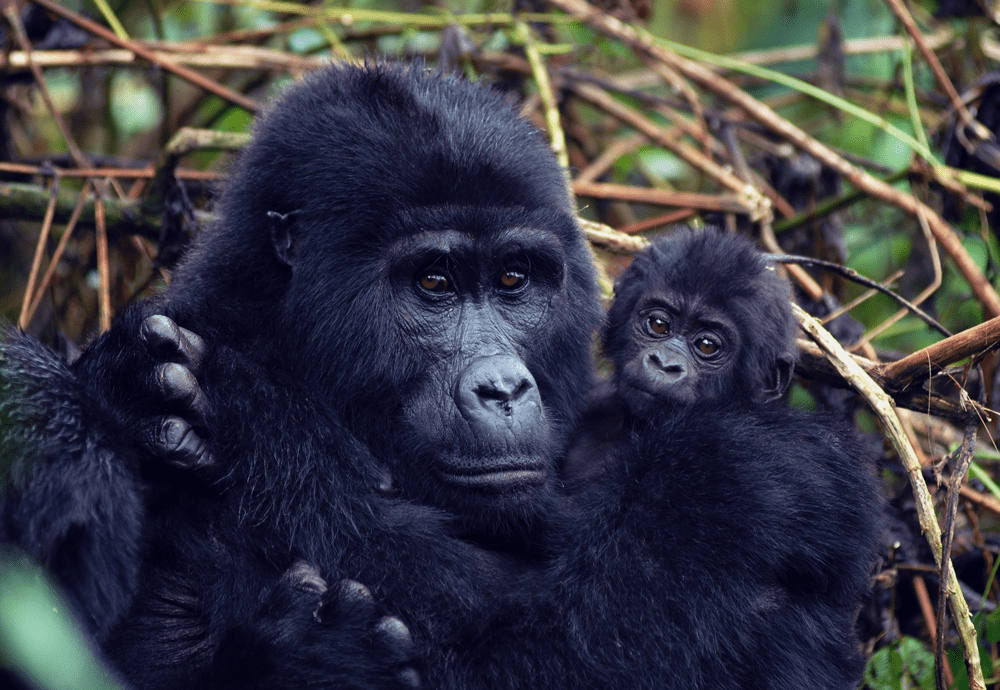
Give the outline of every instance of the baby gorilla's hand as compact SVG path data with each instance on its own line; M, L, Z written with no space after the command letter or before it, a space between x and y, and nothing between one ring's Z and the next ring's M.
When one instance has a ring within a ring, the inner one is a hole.
M218 467L205 442L195 430L204 431L209 408L207 400L198 383L197 376L206 348L205 341L195 333L179 326L171 319L162 315L153 315L144 320L139 334L149 353L158 363L153 370L149 388L174 414L153 418L142 433L144 445L155 455L174 467L211 476Z

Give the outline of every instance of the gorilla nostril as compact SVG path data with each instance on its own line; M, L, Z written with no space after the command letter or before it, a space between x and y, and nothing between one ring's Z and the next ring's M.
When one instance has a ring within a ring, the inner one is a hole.
M533 382L527 379L522 379L522 380L512 393L511 397L513 400L517 400L530 392L534 386Z
M537 387L530 373L521 360L511 356L493 356L479 359L471 363L462 376L457 390L456 401L460 411L467 419L474 419L488 427L505 418L504 429L513 417L523 422L536 419L540 409Z
M680 357L664 357L661 353L653 352L645 355L643 359L643 367L650 376L657 377L665 375L674 380L680 380L686 376L687 371L685 362Z
M479 386L475 392L483 400L495 400L509 406L510 403L519 399L532 389L534 384L530 381L526 379L522 379L514 385L510 385L510 381L493 382Z

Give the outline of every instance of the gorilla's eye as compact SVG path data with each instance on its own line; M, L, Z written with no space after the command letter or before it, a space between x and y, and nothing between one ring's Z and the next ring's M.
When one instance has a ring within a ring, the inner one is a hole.
M651 332L657 335L664 335L669 333L669 324L666 320L656 316L650 316L647 321L647 324Z
M418 279L419 284L424 290L435 293L442 293L450 290L450 284L447 277L437 273L429 272L420 275Z
M708 356L714 355L720 350L720 344L716 341L710 338L703 336L696 341L696 347L702 354Z
M505 270L500 274L499 281L501 289L508 291L515 291L519 290L525 286L527 282L527 277L525 273L514 270Z

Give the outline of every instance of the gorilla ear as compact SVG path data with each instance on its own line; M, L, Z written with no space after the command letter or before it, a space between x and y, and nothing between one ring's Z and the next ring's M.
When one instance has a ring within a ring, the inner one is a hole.
M794 367L794 360L792 356L786 353L778 356L769 374L768 379L764 382L765 386L761 391L759 395L761 402L772 402L781 398L789 387Z
M289 267L293 266L294 252L294 243L293 232L294 218L298 211L283 214L273 211L268 211L267 215L270 221L270 236L275 253L279 261Z

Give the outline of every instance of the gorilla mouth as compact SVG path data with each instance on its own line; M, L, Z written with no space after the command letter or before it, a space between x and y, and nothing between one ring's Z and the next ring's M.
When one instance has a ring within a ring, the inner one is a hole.
M544 484L546 480L546 473L541 469L512 468L503 470L496 470L472 473L462 473L439 471L438 473L442 480L450 484L465 488L505 489L534 486Z
M544 484L550 479L549 464L546 458L526 453L507 453L498 456L488 452L481 454L467 453L439 455L434 462L434 471L442 482L464 489L507 490L525 489Z

